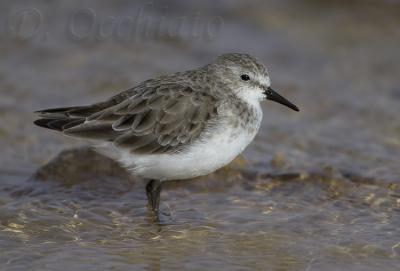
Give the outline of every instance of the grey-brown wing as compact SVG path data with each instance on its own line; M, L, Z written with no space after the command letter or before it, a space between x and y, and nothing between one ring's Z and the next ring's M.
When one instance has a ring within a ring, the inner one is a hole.
M118 104L127 99L136 92L134 88L118 94L103 102L85 106L77 106L69 107L53 108L36 111L40 119L35 120L33 123L41 127L63 132L70 128L75 127L85 122L89 116L94 115L99 112L105 110L114 106ZM87 134L91 130L87 126ZM93 133L98 133L94 130ZM84 136L82 133L80 136Z
M87 117L84 123L63 131L67 135L112 141L116 146L127 149L135 153L158 153L173 152L182 149L185 145L198 139L206 126L207 122L217 116L217 100L211 95L197 91L190 87L174 83L170 83L143 88L130 97L117 104L94 113Z

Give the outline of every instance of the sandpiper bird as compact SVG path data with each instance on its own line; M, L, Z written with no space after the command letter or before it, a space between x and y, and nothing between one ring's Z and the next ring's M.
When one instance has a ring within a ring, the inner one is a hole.
M264 66L254 58L246 54L231 53L222 55L206 66L196 69L147 80L102 102L90 105L50 109L38 111L40 119L35 121L35 125L59 131L68 136L86 139L97 151L118 161L133 174L149 180L146 190L149 207L157 213L159 208L161 185L162 181L184 179L208 174L228 164L253 140L259 128L262 117L260 102L267 99L280 103L298 112L297 107L274 91L270 86L270 77Z

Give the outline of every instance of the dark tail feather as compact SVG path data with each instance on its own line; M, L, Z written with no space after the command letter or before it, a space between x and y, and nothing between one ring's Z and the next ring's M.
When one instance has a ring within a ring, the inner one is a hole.
M36 111L39 117L39 119L33 122L38 126L59 131L63 131L67 129L72 128L81 124L84 123L87 118L93 114L102 110L110 106L110 102L104 102L96 104L87 106L64 107L60 108L54 108Z
M63 131L66 129L82 124L85 120L85 118L44 118L33 121L35 122L33 123L41 127L42 127L59 131Z
M37 111L35 113L39 114L40 119L34 121L34 124L38 125L38 126L59 131L63 131L81 124L85 121L86 117L90 115L98 110L98 108L94 106L79 106L75 107L54 108Z
M74 110L81 108L82 107L64 107L62 108L55 108L40 110L35 112L35 113L42 114L48 114L61 113L65 113L69 111Z
M85 117L85 118L107 107L107 104L103 103L87 106L64 107L62 108L54 108L36 111L35 113L39 114L40 117L49 118L62 117Z

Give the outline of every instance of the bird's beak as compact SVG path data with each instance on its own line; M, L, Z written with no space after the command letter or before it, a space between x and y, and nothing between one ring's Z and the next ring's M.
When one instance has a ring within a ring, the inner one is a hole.
M293 104L285 98L280 95L271 88L270 87L266 87L264 93L266 95L266 99L271 100L286 106L296 111L299 111L299 108Z

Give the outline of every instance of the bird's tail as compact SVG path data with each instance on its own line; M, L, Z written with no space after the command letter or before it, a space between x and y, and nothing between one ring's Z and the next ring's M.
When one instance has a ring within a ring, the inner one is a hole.
M86 121L86 117L93 113L93 108L89 106L80 106L76 107L71 107L57 108L47 109L34 112L38 115L39 119L35 120L33 123L41 127L42 127L59 131L63 131L69 128L71 128L81 124Z

